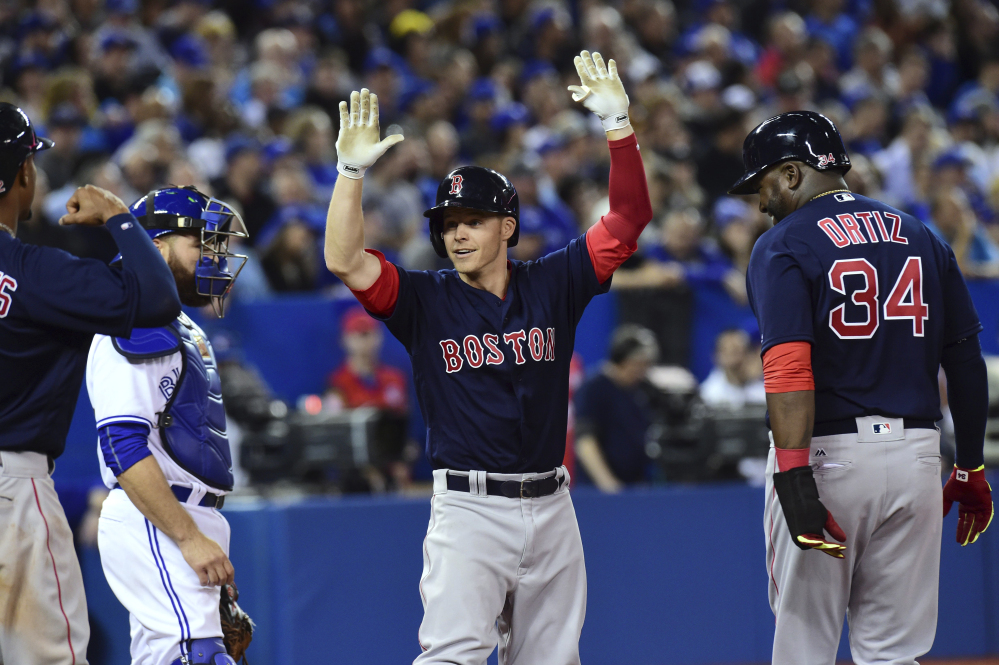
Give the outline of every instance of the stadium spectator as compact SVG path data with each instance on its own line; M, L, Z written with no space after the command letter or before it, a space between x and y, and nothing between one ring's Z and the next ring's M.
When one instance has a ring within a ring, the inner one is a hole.
M699 388L702 401L711 406L739 409L747 405L766 405L766 397L761 372L754 372L754 365L759 363L759 358L752 351L748 334L742 329L731 329L723 332L716 337L714 359L715 366Z
M980 223L965 194L959 187L952 186L937 193L932 199L931 210L932 222L928 225L950 245L954 252L959 267L967 278L992 278L999 277L999 250Z
M647 434L653 418L651 399L654 390L648 382L647 373L658 357L658 346L652 331L634 325L622 325L614 332L606 361L599 372L584 382L575 399L576 460L589 479L603 492L616 493L626 485L650 480L651 461L646 452Z
M402 414L408 411L407 381L401 370L384 364L380 358L383 341L381 325L358 306L346 311L341 320L341 342L347 356L342 364L328 375L326 397L336 399L343 408L373 407Z

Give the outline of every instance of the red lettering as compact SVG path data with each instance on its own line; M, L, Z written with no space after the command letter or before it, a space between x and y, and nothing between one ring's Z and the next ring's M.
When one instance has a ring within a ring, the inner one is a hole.
M12 303L12 293L16 290L18 285L16 280L10 276L0 272L0 318L4 318L8 315L10 307Z
M890 237L889 235L882 217L879 211L873 211L874 218L878 225L881 237L885 242L890 242Z
M477 337L473 335L469 335L465 337L463 344L465 356L470 367L475 368L481 367L484 361L484 355L483 348Z
M863 221L869 237L872 243L878 243L879 241L872 223L871 221L873 214L869 212L857 212L856 217ZM885 241L889 240L886 237Z
M908 245L908 240L900 234L902 222L901 216L886 212L885 216L893 222L891 237L891 242Z
M867 244L867 241L862 234L858 223L854 217L848 213L836 215L842 225L849 239L855 244Z
M840 229L838 225L830 218L824 218L818 222L818 225L834 243L837 248L842 248L848 246L850 242Z
M488 350L488 354L485 361L487 365L501 365L504 361L504 356L498 345L499 341L498 335L492 334L485 334L483 337L483 342Z
M544 359L547 361L554 361L555 357L554 342L555 328L547 328L547 341L545 347L545 354Z
M536 361L541 361L544 356L544 340L542 331L536 327L530 330L528 342L529 347L532 358Z
M504 342L510 344L515 354L515 361L517 365L521 365L525 363L526 359L524 355L522 345L527 336L523 329L515 332L507 333L503 335Z
M450 374L459 371L462 367L463 361L459 352L461 347L455 340L447 339L440 342L443 351L443 355L446 366L446 373Z

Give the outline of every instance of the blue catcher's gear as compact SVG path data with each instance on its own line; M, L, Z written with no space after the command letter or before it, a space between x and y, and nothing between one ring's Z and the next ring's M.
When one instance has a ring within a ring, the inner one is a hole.
M115 349L128 359L139 360L165 356L181 350L182 368L166 404L159 416L156 425L160 427L164 449L179 466L209 486L225 491L233 490L232 464L219 376L213 352L202 331L186 315L182 314L176 321L165 327L156 329L136 329L130 338L112 338Z
M204 638L200 639L190 640L185 642L186 653L174 661L170 665L236 665L236 663L226 651L222 638Z
M182 231L200 231L201 256L195 271L196 291L198 295L210 297L215 314L221 318L224 314L224 301L247 259L245 255L228 252L228 242L231 237L247 238L248 234L240 215L228 204L204 194L192 186L166 188L153 191L134 202L129 209L153 240L164 234ZM235 270L231 269L229 263L232 258L240 261ZM153 206L147 205L151 199ZM115 260L120 260L120 254Z

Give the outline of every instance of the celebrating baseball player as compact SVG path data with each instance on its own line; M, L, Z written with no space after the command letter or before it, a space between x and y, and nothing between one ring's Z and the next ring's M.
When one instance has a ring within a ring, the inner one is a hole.
M611 153L610 213L563 249L531 262L509 261L506 250L517 243L520 227L518 194L506 176L485 168L465 165L447 175L438 188L435 206L426 211L434 250L454 263L454 270L408 272L389 263L378 251L365 250L361 198L364 171L402 136L379 137L377 97L366 90L352 93L349 107L343 102L337 146L340 173L329 208L325 250L327 266L351 288L359 301L403 343L411 357L421 410L427 424L426 451L435 469L431 517L424 548L424 569L420 587L425 613L418 635L423 652L415 663L482 664L499 640L500 662L508 664L567 665L579 662L578 643L585 612L586 586L582 545L568 489L569 478L563 465L569 369L576 326L590 298L607 290L614 270L636 249L636 240L652 214L642 161L628 115L629 102L614 62L584 51L574 60L582 83L570 87L573 99L601 117Z
M773 217L774 227L762 236L753 250L747 278L750 301L761 328L766 391L773 445L768 462L765 526L770 603L777 619L772 662L778 665L833 665L845 612L849 617L851 652L857 665L876 663L912 664L930 649L935 635L942 518L954 502L960 503L957 539L963 545L973 543L992 520L993 504L982 461L988 389L978 333L982 328L952 250L916 219L877 201L850 192L843 177L851 163L834 123L814 112L788 112L769 119L752 131L744 143L745 175L730 189L733 194L759 194L759 209ZM933 423L941 418L937 371L941 364L946 372L957 443L956 466L941 494L939 434Z
M90 632L82 576L73 545L73 537L50 477L55 459L62 454L84 374L87 351L94 333L129 336L134 327L163 325L177 316L181 304L168 268L156 259L156 249L120 200L105 190L90 186L76 190L60 223L107 227L122 253L121 269L113 269L98 260L80 260L58 249L27 245L15 238L19 222L30 218L37 177L33 154L54 144L37 136L26 113L9 103L0 103L0 378L0 534L0 587L4 588L0 610L0 663L11 665L85 665Z
M110 492L99 518L98 545L107 582L130 614L132 665L222 665L235 662L225 653L220 622L220 585L232 583L234 572L228 557L230 528L218 509L234 484L220 383L213 351L203 331L183 313L164 326L133 330L131 335L94 337L85 375L97 422L101 473ZM170 268L183 304L190 306L212 305L218 315L246 257L228 252L230 237L247 237L241 218L231 207L190 187L155 190L137 201L129 208L162 255L157 261Z

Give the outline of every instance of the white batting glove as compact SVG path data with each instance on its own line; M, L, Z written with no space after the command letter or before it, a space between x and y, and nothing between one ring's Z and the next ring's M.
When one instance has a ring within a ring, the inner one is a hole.
M624 128L629 124L628 108L630 102L618 73L616 63L612 58L606 66L600 53L596 52L592 54L585 50L573 60L581 80L581 86L569 86L573 101L581 103L600 118L605 131Z
M368 89L362 88L361 92L353 91L350 96L350 107L349 114L347 102L339 102L340 128L336 146L338 160L337 169L340 174L351 179L361 179L368 168L392 146L404 139L402 135L391 135L380 141L379 114L377 95L370 93Z

